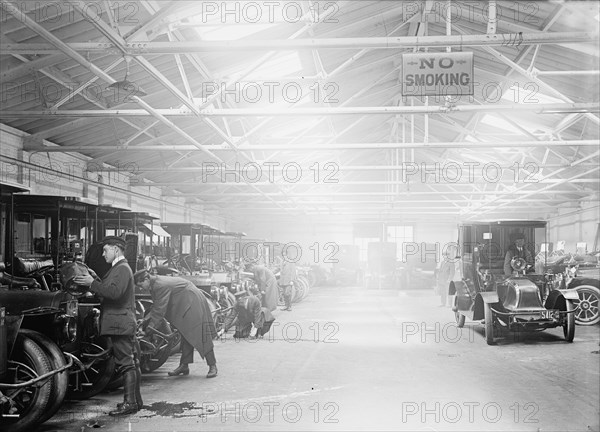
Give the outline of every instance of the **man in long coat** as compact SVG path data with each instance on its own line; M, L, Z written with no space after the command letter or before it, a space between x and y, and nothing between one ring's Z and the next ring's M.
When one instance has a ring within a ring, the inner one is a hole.
M234 308L234 313L229 315L224 323L223 328L219 333L220 336L228 331L231 326L235 325L237 327L233 338L247 338L251 336L261 337L269 331L274 319L270 311L266 308L261 306L260 300L256 297L252 295L248 295L246 291L235 293L236 301ZM252 334L252 330L257 333Z
M292 300L292 291L294 282L297 278L297 272L296 268L295 263L291 261L284 255L281 267L279 282L279 286L282 287L285 306L283 310L290 311L292 310L291 306Z
M254 275L254 279L258 286L263 298L263 306L267 308L270 311L277 309L279 294L278 284L274 273L266 267L258 265L254 265L250 268Z
M140 388L141 373L136 352L136 328L134 282L133 273L124 255L126 244L124 239L114 236L108 236L103 241L103 257L110 266L101 281L92 270L89 275L79 275L72 279L76 285L89 286L90 291L97 293L101 298L102 309L100 327L101 335L109 336L112 343L113 353L117 367L117 371L123 374L124 382L124 402L117 405L117 410L108 413L113 416L124 415L137 412L143 405Z
M140 289L150 292L154 304L145 319L150 327L157 328L164 317L178 329L181 335L182 354L179 367L168 373L170 376L189 375L189 364L193 363L194 347L209 366L207 378L217 377L216 357L215 359L213 339L217 334L209 305L204 295L191 281L178 277L152 275L146 270L141 270L135 273L135 283Z

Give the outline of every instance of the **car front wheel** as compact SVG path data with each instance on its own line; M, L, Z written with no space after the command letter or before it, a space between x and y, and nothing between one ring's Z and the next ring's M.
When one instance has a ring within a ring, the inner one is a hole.
M457 325L458 328L462 328L464 326L466 317L458 311L458 296L454 296L454 300L455 318Z
M484 307L485 334L486 343L489 345L494 345L494 321L493 312L490 304L486 303L485 302Z
M4 432L18 432L32 430L40 421L49 403L49 399L53 389L52 378L35 384L17 389L5 391L5 396L10 399L9 403L0 404L0 429ZM23 383L52 371L52 364L42 348L29 337L19 334L8 363L7 383L14 384Z
M566 342L571 342L574 340L575 326L575 313L568 313L566 315L565 323L563 325L563 331ZM574 310L573 302L570 300L566 300L566 311L571 312Z

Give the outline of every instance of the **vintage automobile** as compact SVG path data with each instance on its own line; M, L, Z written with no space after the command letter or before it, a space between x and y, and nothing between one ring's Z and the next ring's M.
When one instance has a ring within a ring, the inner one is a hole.
M574 301L574 305L577 309L575 313L575 321L577 325L588 326L594 325L600 323L600 314L599 310L600 298L600 253L578 254L565 253L562 251L555 251L550 257L546 265L546 272L552 273L556 275L555 284L563 289L574 289L578 295L578 300Z
M68 293L61 291L55 292L36 290L10 290L0 287L0 305L3 309L0 321L9 323L6 335L1 336L0 360L0 429L4 431L15 431L28 430L35 425L44 422L54 415L60 407L68 391L68 369L74 366L74 356L64 352L64 347L75 340L77 331L78 302Z
M494 343L496 338L501 336L502 331L538 331L562 326L565 339L569 342L573 342L575 329L575 311L574 302L579 299L575 290L556 289L553 274L535 274L534 263L521 258L511 260L512 273L506 276L504 271L505 257L515 234L523 234L527 242L524 248L529 248L533 256L537 246L546 241L546 223L541 221L498 221L496 222L475 222L459 226L459 251L455 261L455 269L454 276L449 284L448 293L455 296L453 308L457 325L462 328L467 317L475 321L483 320L485 327L485 341L490 345Z

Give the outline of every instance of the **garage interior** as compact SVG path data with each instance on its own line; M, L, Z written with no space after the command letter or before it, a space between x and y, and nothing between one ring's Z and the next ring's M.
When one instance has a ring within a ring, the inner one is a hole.
M79 401L65 401L58 412L35 430L209 430L599 430L599 325L577 325L573 343L565 343L559 327L487 346L479 319L468 320L457 340L452 300L436 279L453 246L463 247L465 226L502 221L539 222L528 240L532 251L545 259L586 257L586 286L600 293L599 196L600 123L599 4L594 1L228 1L0 1L0 185L2 189L1 258L7 273L14 254L32 260L58 256L53 240L82 254L105 235L137 235L136 259L162 262L177 254L190 254L192 262L209 258L212 266L256 257L273 266L281 252L292 252L298 266L323 276L291 313L277 312L272 341L215 343L220 366L217 380L167 378L164 367L144 376L142 390L150 407L118 422L106 413L122 397L119 389ZM79 221L59 240L61 214ZM517 228L501 233L504 250ZM599 297L590 297L597 314ZM299 343L288 339L296 328Z

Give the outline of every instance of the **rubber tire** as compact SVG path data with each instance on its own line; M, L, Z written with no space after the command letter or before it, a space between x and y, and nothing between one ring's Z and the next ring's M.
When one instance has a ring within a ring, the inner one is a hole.
M600 289L590 284L583 284L577 285L573 288L576 290L580 300L573 305L577 308L582 299L582 295L585 295L590 298L589 304L595 302L595 308L593 304L588 310L592 311L591 318L583 320L579 318L581 310L575 313L575 322L577 325L588 326L594 325L600 322Z
M49 401L44 413L38 421L42 423L51 418L60 408L65 398L68 388L68 379L69 381L68 369L60 373L55 374L52 380L53 384ZM67 364L64 355L61 350L48 336L30 329L21 329L20 332L32 340L42 348L49 359L53 370L59 369Z
M169 344L157 353L157 357L153 359L149 359L148 356L143 355L140 361L140 368L142 373L148 373L152 372L162 366L168 359L171 354L171 345Z
M487 345L494 345L494 328L493 313L491 307L488 303L484 303L484 309L485 331L485 337Z
M456 323L458 328L463 328L465 323L466 317L463 315L457 310L455 312L455 317ZM457 296L455 296L454 303L454 307L458 310L458 307L457 302L458 304Z
M70 386L67 395L67 399L72 400L81 400L88 399L100 393L107 387L111 380L115 370L116 369L114 356L110 355L107 359L101 362L99 366L96 364L93 368L99 371L91 381L91 386L85 390L78 391L72 390L73 386ZM111 346L109 337L100 337L96 345L106 349ZM75 379L74 374L79 373L83 376L84 372L78 372L74 372L72 378Z
M566 342L573 342L574 338L575 330L575 313L568 313L566 321L563 325L563 332ZM572 300L565 299L566 307L567 312L574 310L574 306Z
M44 384L37 388L33 387L34 391L32 401L24 412L25 416L14 422L10 421L5 422L0 419L0 429L4 432L19 432L32 430L39 422L50 402L49 398L52 392L52 380L48 379ZM14 357L9 360L18 361L27 365L33 369L38 376L45 374L52 371L52 366L50 361L40 346L27 336L20 334L17 337L12 353Z

